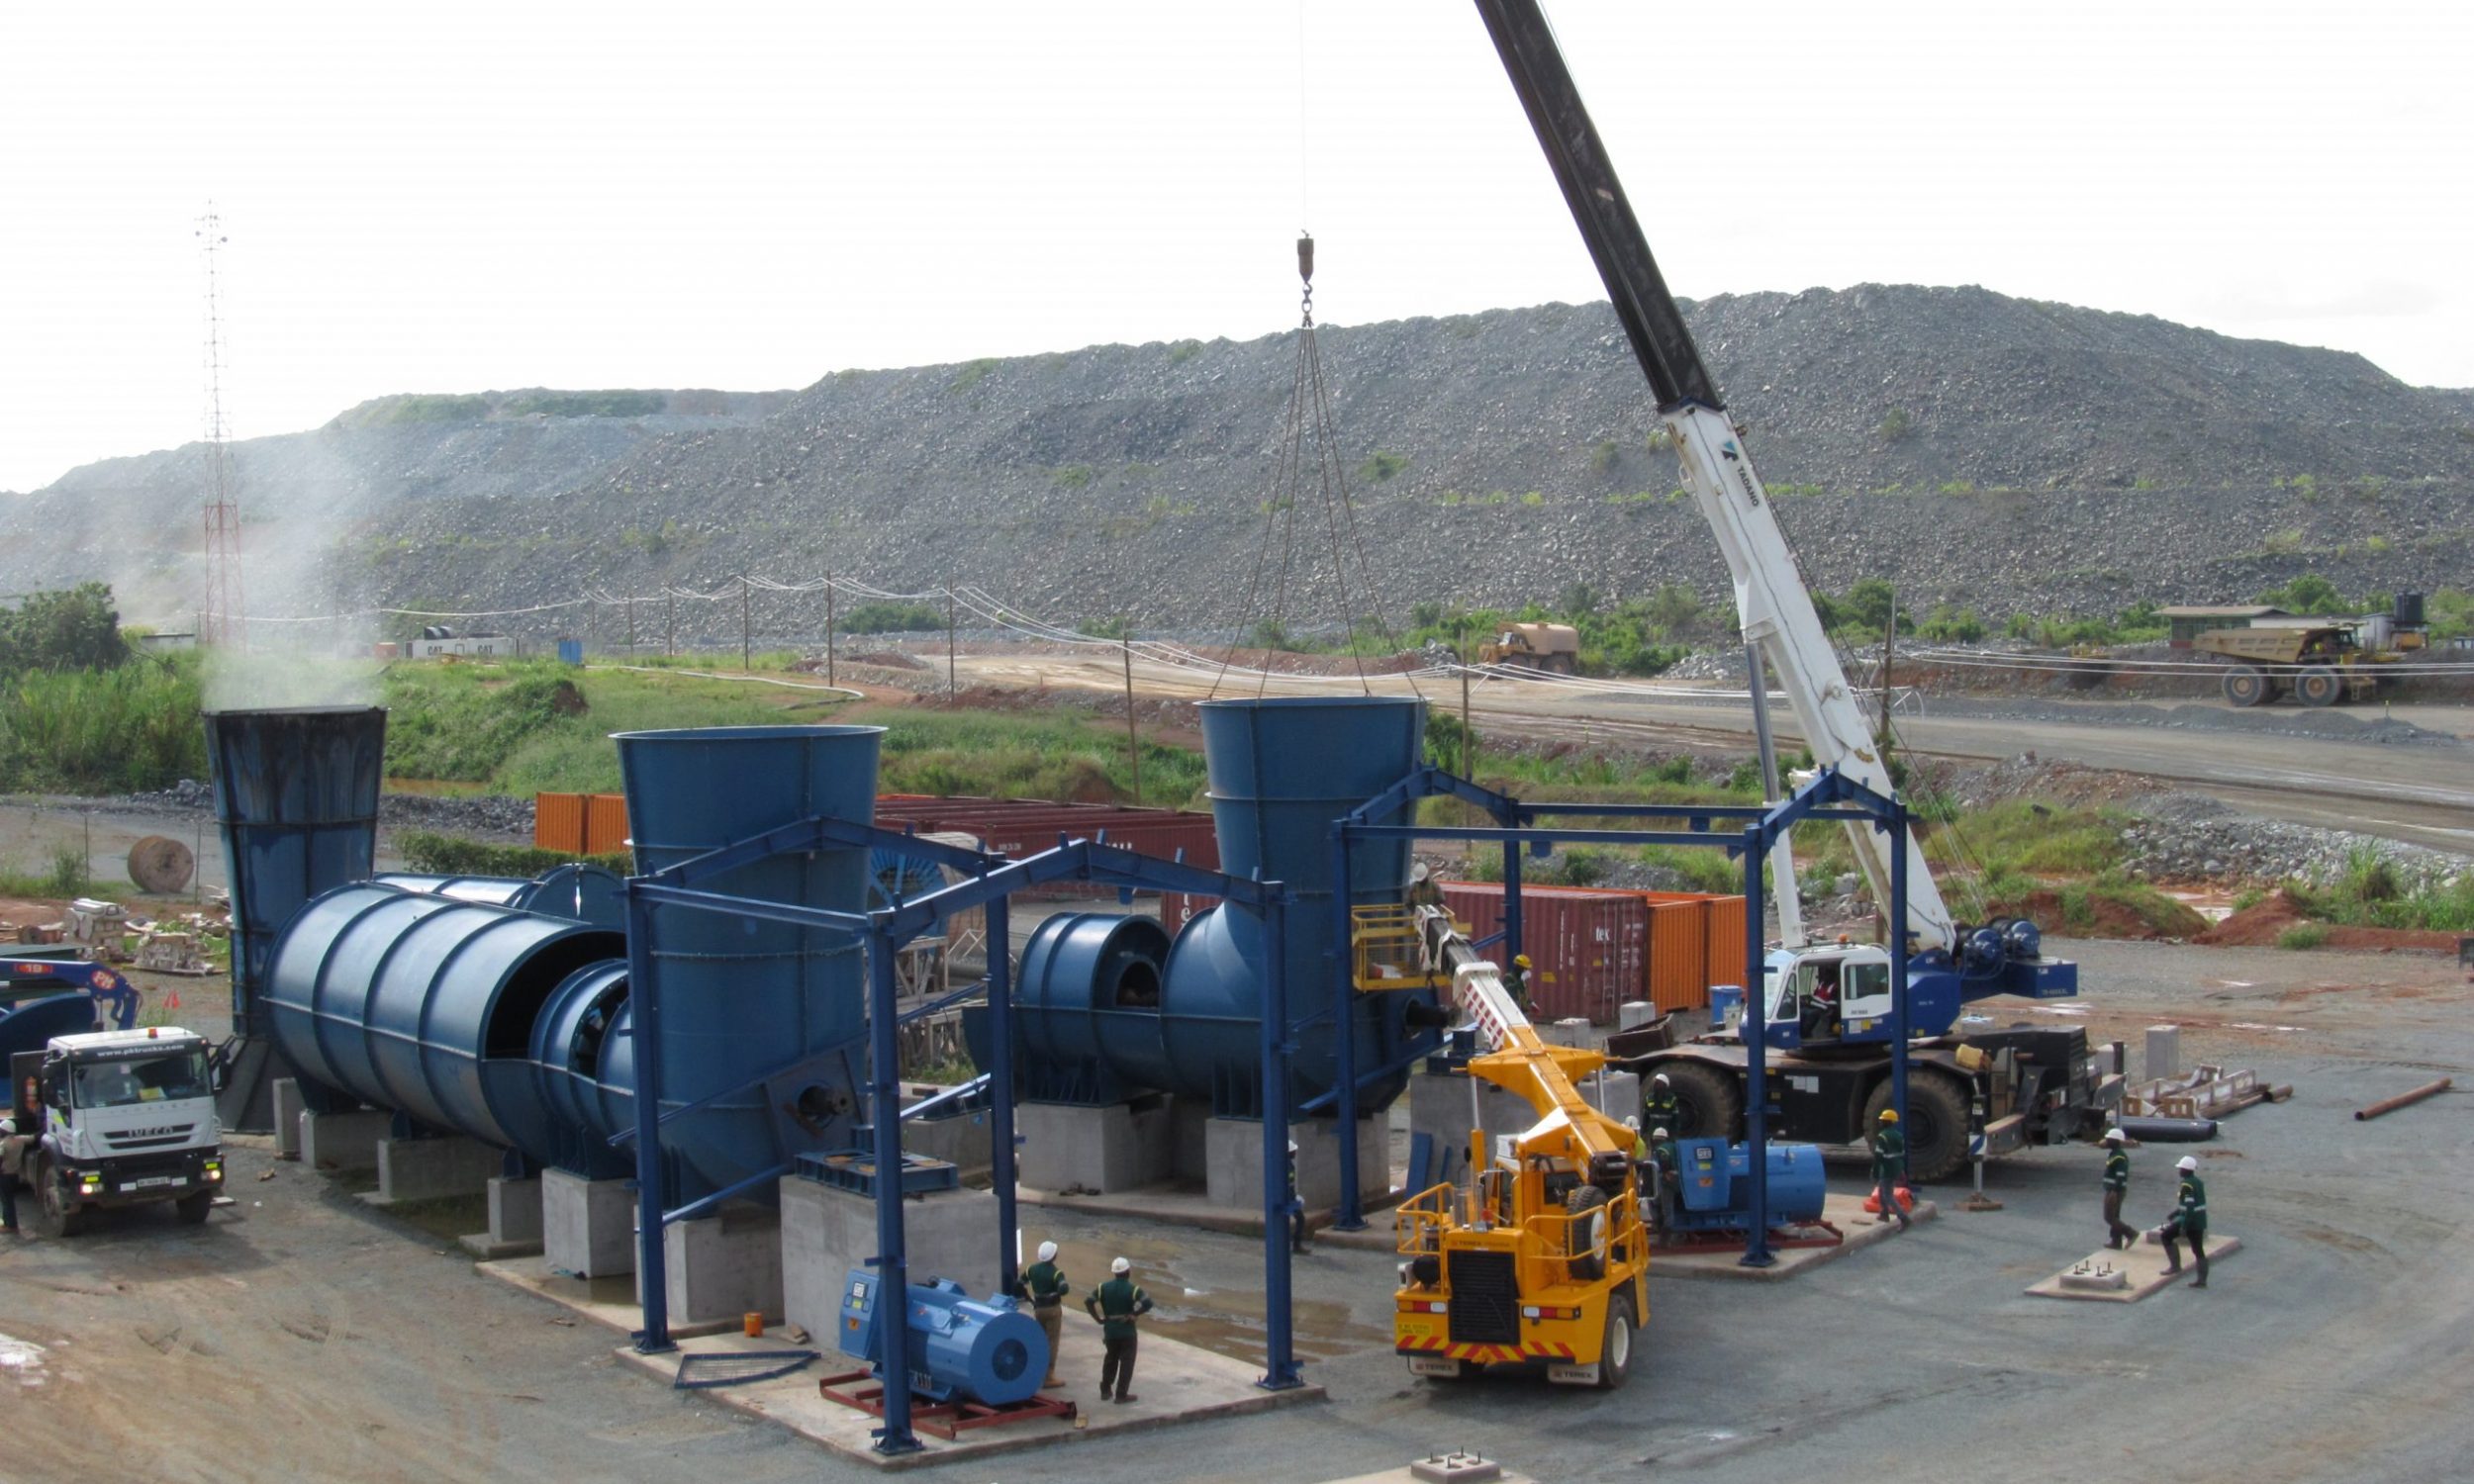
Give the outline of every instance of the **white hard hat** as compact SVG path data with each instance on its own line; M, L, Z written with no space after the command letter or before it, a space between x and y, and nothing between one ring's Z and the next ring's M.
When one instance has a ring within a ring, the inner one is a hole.
M2195 1172L2198 1166L2198 1162L2194 1157L2185 1155L2177 1163L2177 1168L2184 1172Z
M1623 1120L1626 1127L1637 1132L1641 1126L1639 1115L1629 1115Z
M1111 1261L1111 1273L1122 1274L1129 1272L1131 1265L1129 1259L1123 1256L1118 1256Z
M1056 1257L1058 1251L1057 1245L1051 1240L1040 1244L1037 1250L1037 1259L1041 1261L1051 1261Z
M1653 1139L1664 1141L1669 1138L1669 1131L1664 1127L1653 1130Z
M1292 1156L1296 1155L1299 1152L1297 1144L1292 1140L1287 1143L1287 1153Z
M2102 1142L2109 1144L2120 1144L2125 1142L2126 1137L2120 1128L2116 1127L2107 1129L2102 1137Z
M1668 1075L1663 1072L1659 1072L1654 1075L1653 1080L1654 1085L1666 1085L1669 1081Z
M1430 868L1423 863L1419 863L1413 868L1411 880L1415 881L1424 881L1430 878Z

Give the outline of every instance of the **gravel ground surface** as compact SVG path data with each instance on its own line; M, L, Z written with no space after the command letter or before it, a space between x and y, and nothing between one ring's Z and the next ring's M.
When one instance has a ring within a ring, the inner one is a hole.
M954 1475L1014 1481L1322 1480L1388 1467L1440 1445L1470 1445L1539 1478L1773 1480L1877 1461L1902 1477L2078 1481L2105 1472L2272 1481L2460 1479L2465 1429L2457 1386L2474 1284L2462 1260L2474 1192L2449 1175L2474 1149L2474 1106L2453 1095L2363 1125L2349 1110L2474 1062L2474 992L2441 957L2074 943L2091 1034L2132 1036L2164 1017L2183 1024L2186 1058L2243 1064L2298 1087L2294 1101L2241 1113L2204 1156L2218 1228L2245 1241L2204 1293L2177 1288L2135 1306L2055 1304L2019 1291L2096 1246L2096 1158L2090 1150L2040 1151L1994 1166L2002 1214L1956 1215L1779 1286L1657 1280L1644 1361L1627 1390L1603 1396L1509 1379L1446 1388L1411 1381L1386 1345L1390 1258L1324 1246L1298 1265L1302 1344L1330 1405L1034 1452ZM143 1212L74 1242L0 1245L0 1388L15 1479L265 1479L766 1480L864 1477L781 1433L614 1367L615 1336L477 1274L437 1234L361 1206L338 1181L272 1159L254 1143L234 1152L236 1205L195 1231ZM1128 1250L1165 1307L1161 1330L1249 1350L1260 1289L1259 1248L1242 1240L1140 1224L1042 1218L1071 1251ZM2135 1155L2134 1218L2162 1216L2172 1148Z

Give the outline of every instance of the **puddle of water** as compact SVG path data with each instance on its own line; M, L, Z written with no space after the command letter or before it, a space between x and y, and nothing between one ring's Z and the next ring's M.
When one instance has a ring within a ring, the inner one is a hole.
M1259 1362L1266 1358L1265 1300L1261 1292L1235 1288L1208 1288L1189 1282L1179 1263L1188 1253L1172 1237L1124 1234L1104 1245L1087 1240L1059 1240L1058 1261L1073 1289L1068 1304L1076 1306L1109 1276L1109 1262L1123 1254L1132 1265L1131 1277L1153 1298L1156 1308L1146 1321L1162 1335L1217 1353ZM1391 1334L1353 1322L1347 1304L1300 1299L1292 1301L1292 1345L1302 1357L1324 1359L1366 1348L1389 1346ZM1036 1242L1028 1242L1023 1255L1026 1261L1035 1256Z

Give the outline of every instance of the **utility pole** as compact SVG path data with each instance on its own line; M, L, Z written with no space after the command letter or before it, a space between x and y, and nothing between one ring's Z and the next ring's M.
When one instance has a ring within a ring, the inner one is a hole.
M1458 651L1462 698L1463 743L1461 761L1461 777L1473 780L1475 736L1471 718L1471 681L1466 652L1466 616L1456 623L1456 647Z
M949 584L946 591L949 684L949 696L958 696L958 675L955 633L955 602L954 591Z
M221 398L223 359L220 312L220 248L228 241L211 201L195 230L204 249L206 285L206 448L209 464L209 483L202 512L208 592L198 642L202 645L245 648L246 634L240 564L240 519L233 486L226 419Z
M835 597L832 574L828 571L825 576L825 652L828 686L836 684L835 661Z
M1122 640L1129 753L1132 777L1133 800L1138 807L1142 801L1142 790L1140 767L1140 748L1131 666L1131 632L1129 627Z
M742 671L752 672L752 611L749 580L743 573L740 579L742 590Z

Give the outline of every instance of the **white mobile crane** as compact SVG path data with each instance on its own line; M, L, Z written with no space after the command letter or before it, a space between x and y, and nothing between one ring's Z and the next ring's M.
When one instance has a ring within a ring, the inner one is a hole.
M1656 262L1536 0L1476 0L1480 12L1649 380L1692 496L1717 536L1732 575L1743 633L1777 679L1815 761L1886 796L1896 788L1802 580L1760 478ZM2120 1089L2092 1069L2082 1028L1951 1035L1962 1004L1992 995L2062 997L2076 994L2076 965L2044 957L2034 923L2010 918L1967 929L1954 924L1912 831L1894 838L1867 823L1849 822L1848 835L1877 902L1890 901L1891 851L1907 852L1909 1113L1906 1126L1912 1174L1926 1180L1952 1172L1966 1156L1970 1096L1986 1099L1988 1152L2096 1133ZM1782 843L1771 864L1784 940L1764 962L1762 1012L1775 1053L1766 1058L1774 1136L1824 1144L1859 1140L1890 1099L1890 955L1884 946L1806 942L1795 903L1792 862ZM1748 1062L1741 1042L1713 1038L1647 1054L1631 1062L1645 1076L1666 1072L1680 1108L1674 1135L1739 1137ZM1684 172L1673 177L1688 189L1700 179Z

